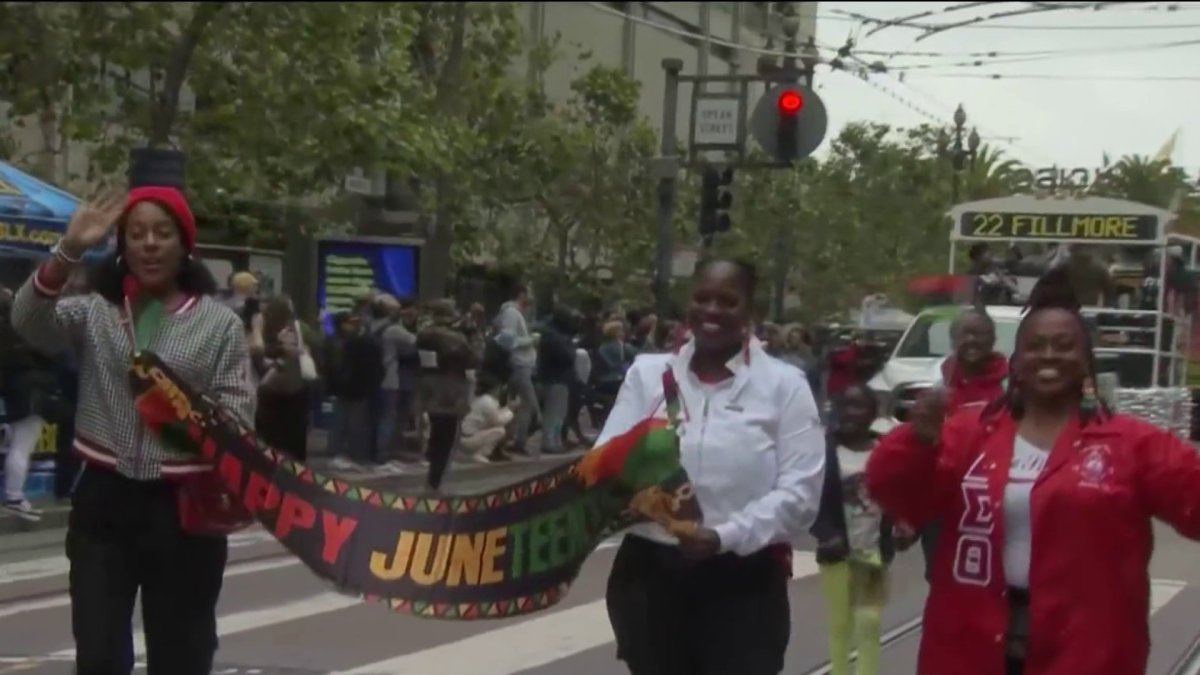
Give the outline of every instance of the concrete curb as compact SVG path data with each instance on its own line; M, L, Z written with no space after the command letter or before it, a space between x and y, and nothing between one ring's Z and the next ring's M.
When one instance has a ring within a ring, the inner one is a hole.
M62 546L62 538L51 533L66 528L71 508L67 502L44 502L36 505L44 510L41 521L31 522L9 514L0 514L0 552L7 553L58 547ZM482 480L493 481L519 480L578 459L578 455L565 455L490 464L467 462L452 465L447 474L446 492L453 495L455 483L473 483ZM340 474L343 479L377 489L390 490L410 490L424 487L426 474L422 472L380 475ZM324 467L314 467L320 472Z

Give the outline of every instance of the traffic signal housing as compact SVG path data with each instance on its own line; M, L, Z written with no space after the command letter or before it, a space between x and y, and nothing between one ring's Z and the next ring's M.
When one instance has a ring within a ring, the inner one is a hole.
M797 88L786 87L778 90L775 101L778 114L777 158L788 163L797 159L799 122L804 103L804 95Z
M732 188L734 179L734 169L731 167L720 170L715 167L705 167L702 176L699 227L700 233L707 237L719 232L728 232L731 228L730 208L732 208L733 200Z
M751 117L750 132L760 146L778 162L787 165L811 155L820 145L826 135L828 120L824 103L816 92L805 86L789 83L783 83L768 89L756 105Z

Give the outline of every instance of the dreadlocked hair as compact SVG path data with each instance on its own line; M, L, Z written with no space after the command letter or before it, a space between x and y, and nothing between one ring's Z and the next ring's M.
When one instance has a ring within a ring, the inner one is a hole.
M1023 310L1024 314L1017 330L1015 341L1016 347L1009 363L1009 378L1004 395L989 404L983 412L985 417L1007 410L1013 417L1019 419L1025 411L1024 401L1020 393L1020 385L1013 365L1019 360L1022 337L1031 317L1043 310L1056 309L1070 313L1076 320L1082 337L1087 379L1095 386L1097 370L1091 327L1081 312L1081 305L1071 283L1068 266L1061 265L1051 269L1038 280L1031 292ZM1097 397L1095 406L1081 406L1080 417L1083 424L1107 418L1111 412L1106 402Z

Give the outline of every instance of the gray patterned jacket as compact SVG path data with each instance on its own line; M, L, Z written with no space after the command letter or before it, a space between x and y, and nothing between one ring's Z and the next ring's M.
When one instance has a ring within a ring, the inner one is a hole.
M88 462L110 467L131 479L144 480L183 476L210 470L209 466L164 446L141 421L135 409L127 369L134 349L122 318L125 312L96 294L57 299L58 291L45 285L36 271L17 293L12 310L12 324L18 333L44 353L55 354L72 347L79 358L79 393L74 450ZM209 297L191 297L166 317L148 346L186 381L216 397L220 402L248 423L254 423L255 393L248 387L248 354L242 323L231 310Z

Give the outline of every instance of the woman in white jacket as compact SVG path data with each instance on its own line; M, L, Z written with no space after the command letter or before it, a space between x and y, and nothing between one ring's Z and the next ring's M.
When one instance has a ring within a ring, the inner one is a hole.
M688 320L693 338L674 354L639 355L629 370L598 443L603 443L649 416L665 417L663 373L670 369L679 388L677 427L682 464L688 473L703 514L703 527L682 541L651 522L633 527L617 552L608 585L607 602L619 654L633 675L774 675L782 670L790 632L788 584L792 543L812 525L819 506L824 470L824 437L813 396L801 370L770 357L750 331L756 276L753 266L729 260L710 260L697 265Z
M514 398L507 408L500 405L497 393L502 385L494 377L487 373L477 373L476 394L471 403L469 412L463 418L460 428L461 433L459 443L463 450L470 452L475 460L484 463L508 458L500 453L500 445L506 436L508 426L514 417L514 409L518 404L518 400Z

